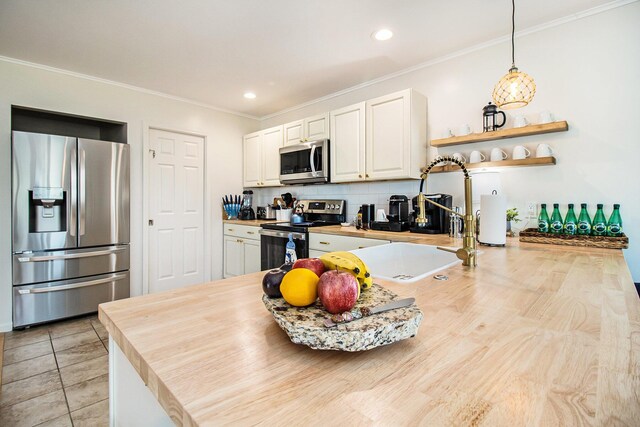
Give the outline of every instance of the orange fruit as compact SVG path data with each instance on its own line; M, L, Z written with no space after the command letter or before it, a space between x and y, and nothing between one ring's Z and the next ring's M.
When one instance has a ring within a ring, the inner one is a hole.
M320 278L311 270L304 268L293 269L284 276L280 286L280 290L285 301L294 306L303 307L314 303L317 298L317 286Z

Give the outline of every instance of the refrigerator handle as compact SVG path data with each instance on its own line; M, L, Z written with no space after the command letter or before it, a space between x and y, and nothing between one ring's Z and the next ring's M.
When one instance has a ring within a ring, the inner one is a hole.
M73 166L70 169L70 187L69 191L70 199L67 203L67 206L70 211L69 220L69 234L75 237L77 234L77 193L78 189L77 176L77 144L76 149L72 151L70 164Z
M127 277L126 274L116 274L107 278L97 279L78 283L61 285L49 287L26 289L19 289L18 292L21 295L55 292L85 287L93 286L97 285L116 281L121 280Z
M78 146L79 166L79 180L78 184L79 192L79 235L82 236L85 234L85 221L86 207L85 203L86 197L86 169L85 171L86 155L85 150L79 147Z

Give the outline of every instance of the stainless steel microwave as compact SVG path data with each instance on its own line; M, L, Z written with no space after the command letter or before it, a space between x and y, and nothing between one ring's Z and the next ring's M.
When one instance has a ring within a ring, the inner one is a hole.
M311 141L289 146L283 147L279 149L280 157L280 180L282 184L294 184L325 183L329 182L329 139L322 139L324 140Z

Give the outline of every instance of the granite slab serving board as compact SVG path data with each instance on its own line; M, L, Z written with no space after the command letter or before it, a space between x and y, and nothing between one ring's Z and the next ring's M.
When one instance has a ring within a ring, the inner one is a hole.
M278 324L288 335L293 343L306 345L314 349L350 351L351 352L362 351L389 344L415 336L422 319L423 315L419 308L414 304L408 307L393 310L355 320L351 322L339 324L333 328L326 328L322 322L330 315L323 307L319 301L309 307L294 307L290 305L282 298L270 298L263 294L263 302ZM399 298L396 294L375 283L369 290L363 291L357 303L355 308L366 307L372 308Z

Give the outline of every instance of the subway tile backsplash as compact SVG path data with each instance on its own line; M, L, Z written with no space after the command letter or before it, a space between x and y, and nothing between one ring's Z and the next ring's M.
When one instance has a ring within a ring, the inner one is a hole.
M329 199L347 199L347 220L352 221L361 205L367 203L374 203L377 208L383 208L388 211L389 196L398 194L405 195L410 198L418 193L420 180L405 180L398 181L342 184L326 184L299 186L286 186L282 187L254 189L254 206L263 206L268 203L272 203L274 198L286 192L290 192L297 200L310 198Z

